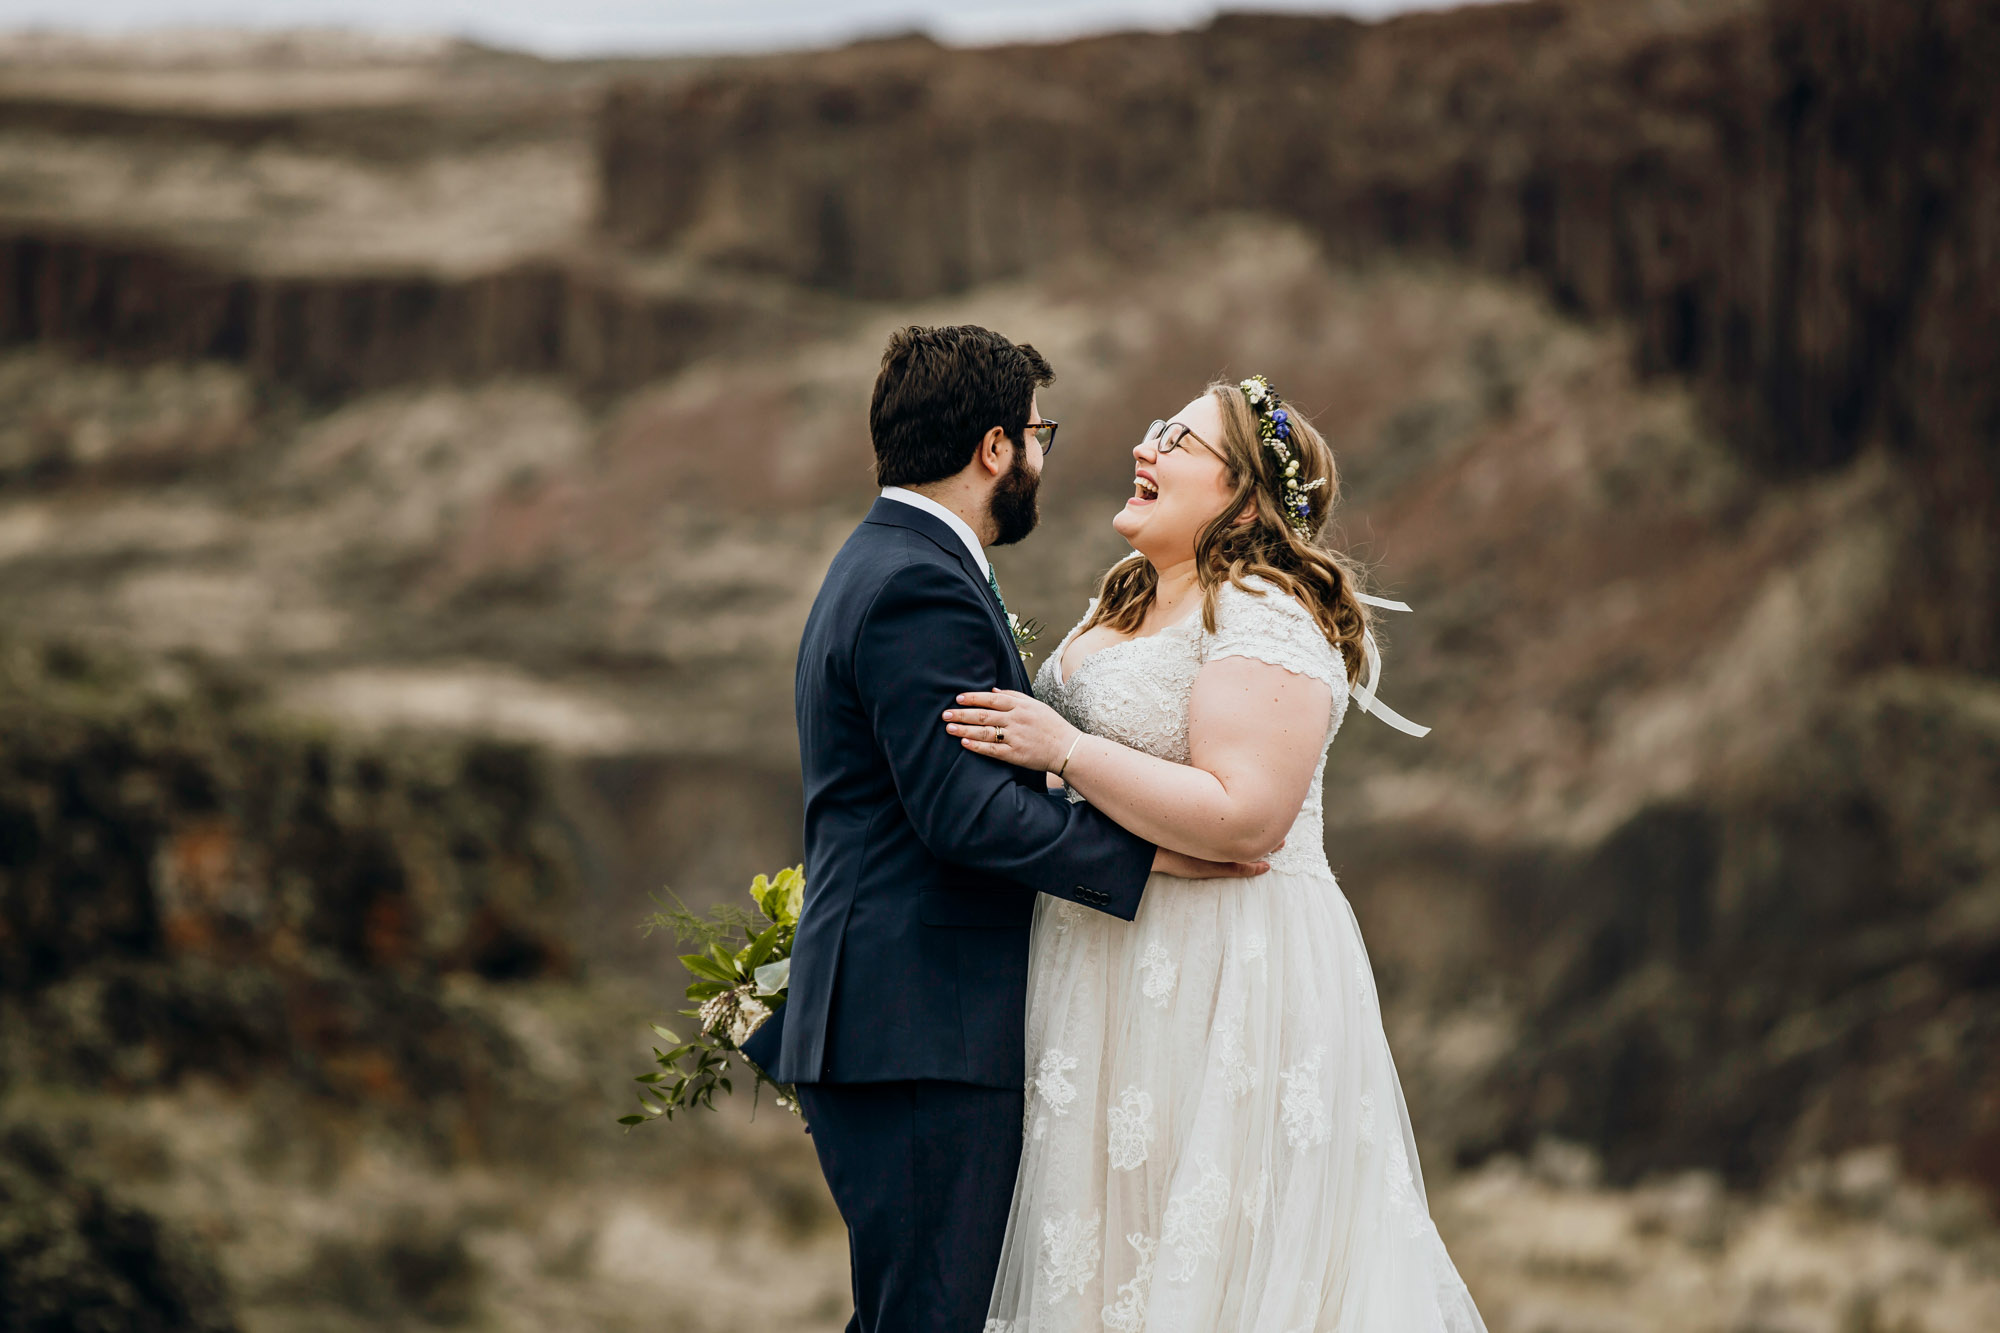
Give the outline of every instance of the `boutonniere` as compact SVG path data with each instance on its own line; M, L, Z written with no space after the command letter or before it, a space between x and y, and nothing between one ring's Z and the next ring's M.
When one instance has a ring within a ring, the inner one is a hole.
M1010 611L1007 615L1008 624L1023 667L1027 667L1033 655L1029 650L1032 645L1038 638L1043 627L1041 622L1032 619L1024 620Z

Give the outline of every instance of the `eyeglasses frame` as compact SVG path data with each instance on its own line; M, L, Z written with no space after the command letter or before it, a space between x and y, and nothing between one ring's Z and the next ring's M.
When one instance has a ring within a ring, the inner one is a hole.
M1192 438L1205 449L1220 460L1223 456L1215 448L1184 423L1165 419L1155 419L1148 427L1142 441L1153 439L1156 430L1160 433L1159 443L1155 445L1156 453L1163 455L1184 447L1185 438ZM1170 444L1166 438L1167 431L1177 426L1181 432Z

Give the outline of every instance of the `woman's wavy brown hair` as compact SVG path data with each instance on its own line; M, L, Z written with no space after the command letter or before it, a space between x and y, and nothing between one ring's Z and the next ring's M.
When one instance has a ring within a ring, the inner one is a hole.
M1247 590L1246 579L1258 575L1299 600L1310 612L1330 643L1343 655L1350 684L1359 680L1364 669L1363 636L1373 623L1368 608L1357 599L1361 567L1318 541L1339 492L1333 453L1317 430L1289 402L1285 406L1291 428L1289 443L1299 465L1298 482L1303 487L1322 477L1326 483L1306 493L1312 510L1304 537L1292 527L1283 510L1282 463L1259 436L1257 415L1238 385L1217 380L1204 390L1220 407L1225 436L1219 445L1231 498L1195 538L1196 576L1203 595L1202 624L1212 634L1216 629L1216 594L1225 581ZM1126 634L1137 632L1156 594L1158 578L1153 565L1135 552L1108 570L1100 584L1097 604L1084 629L1103 623ZM1235 521L1248 505L1255 511L1249 522Z

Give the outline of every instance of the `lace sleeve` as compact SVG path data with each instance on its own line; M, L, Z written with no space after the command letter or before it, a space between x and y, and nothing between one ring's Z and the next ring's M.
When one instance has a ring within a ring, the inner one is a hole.
M1252 579L1253 592L1225 583L1217 592L1216 632L1204 636L1202 661L1234 656L1254 658L1327 683L1338 700L1349 688L1343 657L1328 641L1309 611L1295 599L1263 579Z

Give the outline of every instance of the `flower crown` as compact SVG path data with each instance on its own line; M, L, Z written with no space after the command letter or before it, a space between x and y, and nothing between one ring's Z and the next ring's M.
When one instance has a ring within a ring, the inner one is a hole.
M1281 467L1282 507L1294 531L1302 537L1309 537L1313 529L1309 493L1326 483L1323 477L1304 484L1298 480L1299 462L1289 444L1291 429L1290 417L1281 398L1261 374L1241 381L1239 386L1257 417L1260 440L1276 455Z

